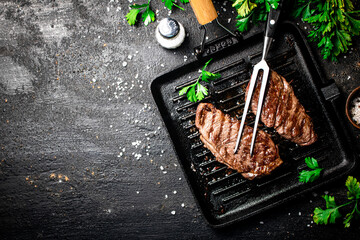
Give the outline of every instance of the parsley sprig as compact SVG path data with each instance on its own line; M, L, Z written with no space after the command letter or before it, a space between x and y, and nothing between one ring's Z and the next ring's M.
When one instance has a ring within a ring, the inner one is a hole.
M275 9L277 8L280 0L231 0L235 2L231 5L237 10L238 16L236 17L237 21L236 26L240 32L247 31L249 27L250 22L254 24L258 24L259 22L264 21L267 19L268 12L269 12L271 7Z
M339 206L335 202L335 197L327 195L322 196L326 202L326 209L324 210L321 208L315 208L314 213L313 219L316 224L323 224L327 225L329 223L335 223L336 219L342 217L342 215L339 210L339 209L343 207L351 204L354 206L351 212L347 213L343 221L344 227L346 228L350 227L350 222L351 224L352 219L358 219L360 216L360 212L358 204L360 197L360 188L359 183L355 177L349 176L347 179L345 184L348 190L347 194L348 202Z
M305 160L306 165L311 169L312 169L311 171L305 170L301 171L299 177L299 181L305 183L312 182L319 178L320 174L323 169L319 167L317 160L311 157L306 157Z
M351 0L326 0L328 1L320 0L298 0L297 10L294 13L295 17L301 16L305 22L310 23L313 27L313 29L308 36L310 41L317 42L317 46L321 49L321 53L325 59L331 59L332 61L336 61L339 54L347 52L352 44L352 37L360 34L360 11L356 11Z
M151 0L148 0L148 2L144 4L138 5L140 4L134 4L129 6L130 10L128 14L126 15L126 19L129 25L135 25L137 21L137 17L139 13L143 11L143 12L141 16L143 20L145 26L146 26L150 23L155 21L155 15L154 11L150 8L150 4ZM185 10L174 2L177 0L162 0L162 2L164 2L166 8L167 8L171 11L173 6L174 6L182 10ZM184 3L184 4L189 2L189 0L180 0L180 2Z
M309 23L313 27L308 36L309 40L317 43L318 48L320 48L324 59L329 59L332 61L337 61L338 56L342 53L348 52L349 48L352 44L352 37L360 35L360 10L356 10L354 6L355 0L293 0L291 5L290 14L296 17L301 17L303 21ZM231 0L238 13L236 26L240 32L247 31L250 23L256 24L267 19L267 14L270 10L270 6L276 9L280 0Z
M194 102L200 101L204 99L208 94L208 90L205 86L201 85L200 81L209 82L209 81L217 79L221 77L222 76L218 73L212 73L208 71L205 70L207 66L210 62L212 59L209 60L209 61L205 63L204 67L202 68L201 73L195 83L188 86L184 87L179 91L179 95L184 95L185 93L189 101Z
M148 0L148 3L144 4L141 5L137 4L130 5L130 10L128 14L126 16L127 21L129 25L135 25L135 24L137 21L137 17L140 12L144 10L144 11L141 16L143 20L145 26L154 21L155 21L155 14L150 7L150 1L152 0Z

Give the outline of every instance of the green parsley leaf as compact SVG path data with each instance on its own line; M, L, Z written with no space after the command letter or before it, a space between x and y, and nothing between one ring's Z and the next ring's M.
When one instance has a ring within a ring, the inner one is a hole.
M203 81L208 82L215 79L220 77L221 75L218 73L212 73L205 70L207 66L210 62L212 59L209 60L209 61L205 63L204 67L202 68L201 73L196 82L195 83L188 86L184 87L179 91L179 95L184 95L185 93L189 101L194 102L200 101L204 99L208 94L208 89L204 86L200 84L200 80Z
M346 228L350 227L350 223L353 218L354 218L354 214L353 213L350 213L346 214L345 220L343 222L345 228Z
M170 10L172 10L173 2L173 0L162 0L162 2L165 2L165 7L166 7Z
M317 160L311 157L306 157L305 160L306 165L311 169L314 169L310 171L305 170L301 171L299 175L299 182L308 183L308 182L312 182L319 178L320 176L320 174L323 169L324 168L319 168L319 166Z
M239 16L236 18L238 19L236 24L236 28L237 27L239 31L244 32L242 31L246 31L248 30L248 26L250 21L250 18L252 14L251 14L248 16L243 18Z
M155 21L155 14L148 6L142 15L143 21L145 26L146 26L150 23L154 21Z
M179 94L180 96L186 94L190 87L192 87L192 85L188 85L190 86L183 87L179 92Z
M222 76L218 73L214 73L216 74L207 71L205 70L208 64L209 64L212 59L211 59L207 62L206 62L202 70L201 77L202 81L209 82L209 81L217 79L221 77Z
M192 85L190 88L190 89L187 93L187 97L189 101L193 102L197 102L198 98L197 100L196 94L195 87L197 84L196 85Z
M305 160L305 162L309 168L314 169L320 168L319 167L318 163L316 159L312 157L306 157Z
M204 97L208 95L208 91L207 88L200 84L197 85L196 96L198 101L200 101L204 99Z
M360 185L356 178L349 176L347 179L345 184L348 189L347 196L349 200L358 200L360 197Z
M237 11L239 16L244 17L248 15L253 9L257 7L257 4L254 3L249 0L236 0L234 4L232 6L236 8Z
M218 73L214 73L216 74L207 71L203 71L202 74L202 80L206 82L209 82L210 80L214 80L219 78L220 77L222 76Z
M342 205L338 206L335 202L335 197L326 195L322 197L326 200L326 209L316 208L315 207L313 219L316 224L322 224L335 223L336 219L342 216L340 212L339 213L339 208L346 206L350 204L354 204L353 210L349 213L347 213L343 221L344 227L346 228L350 227L350 222L351 224L352 219L358 219L360 216L360 212L358 208L358 204L360 196L360 188L359 183L355 177L349 176L346 181L345 184L348 190L347 194L349 201Z
M180 0L180 2L185 3L183 4L188 3L189 3L189 0Z
M324 210L320 208L315 208L314 213L313 219L316 224L325 224L325 225L329 223L335 223L336 219L342 216L338 209L339 208L336 204L335 201L335 197L326 195L322 197L325 199L327 209Z
M142 9L136 8L135 9L131 9L127 15L126 14L126 19L129 25L133 25L135 24L137 20L137 16L141 10Z
M322 169L320 168L315 170L309 171L304 170L300 172L299 178L299 182L307 183L309 182L313 182L320 177L320 173Z
M135 25L135 24L137 21L137 17L140 12L144 10L144 11L141 16L145 26L146 26L150 23L155 21L155 13L151 10L150 5L150 1L152 0L148 0L148 3L146 4L141 4L143 5L136 4L130 5L130 9L131 8L129 12L126 16L126 19L129 25Z
M334 223L335 223L335 220L340 217L342 216L338 210L338 208L332 208L323 210L320 208L315 208L314 213L313 219L316 224L323 224L327 225L329 223L327 222ZM329 220L330 218L330 222Z

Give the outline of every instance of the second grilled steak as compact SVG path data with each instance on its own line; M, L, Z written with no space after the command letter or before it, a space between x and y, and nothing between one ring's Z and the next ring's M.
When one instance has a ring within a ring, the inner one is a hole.
M268 127L272 127L283 137L292 141L293 142L303 146L309 145L313 143L317 140L317 135L314 131L313 122L309 115L307 115L304 108L297 99L291 86L283 77L274 71L271 71L269 75L268 89L264 100L261 117L261 121ZM251 107L254 114L256 114L259 94L261 84L258 84L254 92Z
M239 149L235 155L234 150L236 143L237 134L240 126L240 121L231 118L230 116L223 113L211 104L207 103L200 103L197 109L195 123L200 133L200 138L206 147L213 153L216 158L216 160L241 173L246 179L253 179L260 176L267 175L276 168L281 165L283 161L280 159L277 146L273 142L268 134L258 129L253 156L250 156L250 147L253 128L245 126Z

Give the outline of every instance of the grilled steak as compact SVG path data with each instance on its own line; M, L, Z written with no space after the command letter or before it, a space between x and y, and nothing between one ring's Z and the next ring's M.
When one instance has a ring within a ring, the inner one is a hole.
M309 115L307 115L303 106L298 101L290 84L280 75L273 71L271 71L269 75L268 89L263 105L261 117L261 121L268 127L273 127L283 137L302 146L313 144L317 139L317 135L314 131L312 120ZM256 88L254 92L251 107L254 114L256 114L259 94L261 84L257 84Z
M246 178L250 180L268 174L284 162L280 159L277 146L273 142L268 134L258 129L253 156L250 156L250 147L253 128L245 126L239 149L235 155L234 150L236 143L237 135L240 125L240 121L231 118L230 116L223 113L211 104L207 103L200 103L197 107L195 124L200 133L200 139L204 144L213 154L216 158L216 160L241 173Z

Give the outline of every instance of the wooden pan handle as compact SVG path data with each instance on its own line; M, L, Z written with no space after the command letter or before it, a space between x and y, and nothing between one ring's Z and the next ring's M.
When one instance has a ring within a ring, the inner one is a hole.
M212 21L218 17L218 15L214 6L212 2L212 0L190 0L190 4L193 10L198 21L201 25L204 25Z

